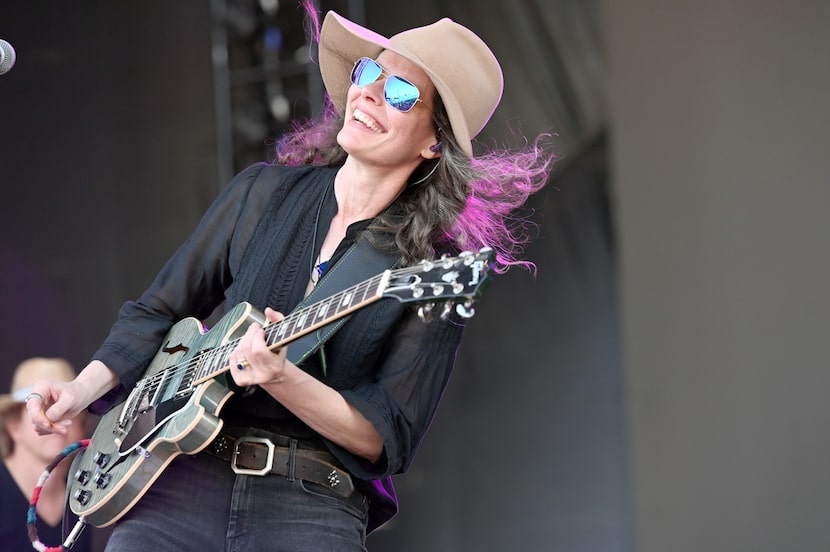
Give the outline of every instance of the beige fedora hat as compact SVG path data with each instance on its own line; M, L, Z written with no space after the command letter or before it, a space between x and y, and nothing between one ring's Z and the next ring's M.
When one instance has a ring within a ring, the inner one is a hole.
M18 365L13 376L10 393L0 395L0 411L12 405L24 402L26 397L32 390L33 385L39 380L62 381L70 381L74 379L76 374L69 362L61 358L47 358L35 357L24 361Z
M319 64L324 84L333 103L340 113L344 113L348 88L351 84L350 75L355 62L361 57L376 58L383 50L389 50L402 56L423 69L432 81L445 106L455 139L468 156L473 157L471 141L483 128L494 112L501 98L503 89L503 76L499 63L487 45L472 31L448 18L444 18L432 24L407 30L388 38L344 18L333 11L328 11L322 26L319 45Z

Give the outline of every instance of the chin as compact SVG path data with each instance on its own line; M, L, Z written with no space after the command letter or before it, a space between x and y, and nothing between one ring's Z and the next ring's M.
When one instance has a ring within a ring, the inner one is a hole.
M378 138L385 135L373 132L362 126L351 128L348 121L337 135L337 143L350 155L354 152L367 147L376 148L379 143ZM360 123L353 122L354 126ZM376 145L368 146L373 143Z
M343 139L340 138L340 135L338 135L338 143L347 155L352 156L359 149L356 145L354 140L349 138Z

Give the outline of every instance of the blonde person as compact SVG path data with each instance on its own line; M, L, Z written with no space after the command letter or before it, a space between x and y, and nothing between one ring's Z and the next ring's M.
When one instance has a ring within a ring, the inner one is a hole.
M32 549L26 526L27 512L32 494L43 471L66 447L85 436L84 414L81 414L68 425L65 432L39 436L25 414L25 402L32 390L32 385L39 380L66 382L75 378L75 372L66 360L58 358L31 358L21 363L14 372L10 394L0 395L0 449L2 456L0 467L0 500L2 515L0 519L0 549L11 551ZM69 459L56 466L42 491L37 506L37 531L41 541L49 545L59 545L76 521L66 506L66 482ZM89 534L82 535L72 550L79 552L90 550Z

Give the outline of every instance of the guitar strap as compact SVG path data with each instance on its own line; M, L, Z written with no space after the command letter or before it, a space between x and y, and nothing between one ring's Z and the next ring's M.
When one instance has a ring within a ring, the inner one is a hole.
M371 245L368 239L360 238L351 246L335 264L328 269L306 298L297 305L293 313L319 300L327 298L397 265L401 260L398 254L382 252ZM347 315L297 339L288 346L287 359L298 365L321 348L324 343L352 316ZM326 372L326 364L324 356L321 360L324 375Z

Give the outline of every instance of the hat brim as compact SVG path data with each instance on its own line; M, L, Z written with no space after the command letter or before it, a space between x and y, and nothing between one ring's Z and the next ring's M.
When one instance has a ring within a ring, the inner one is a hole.
M450 122L452 133L457 143L469 157L473 156L470 132L465 117L458 100L443 79L426 66L418 56L402 45L393 44L388 38L344 18L335 12L329 11L326 16L321 31L319 46L319 60L321 75L330 100L341 115L345 113L347 93L351 83L350 77L355 61L361 57L375 58L386 49L402 56L422 69L430 79L442 101Z
M32 386L27 386L11 393L0 395L0 409L3 409L11 405L18 404L25 404L26 398L32 390Z
M24 401L18 399L13 395L7 395L0 395L0 412L4 412L12 407L17 406L24 404Z

